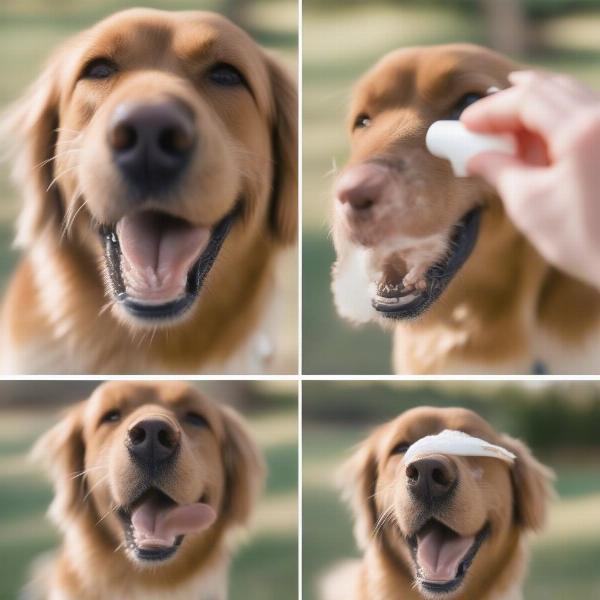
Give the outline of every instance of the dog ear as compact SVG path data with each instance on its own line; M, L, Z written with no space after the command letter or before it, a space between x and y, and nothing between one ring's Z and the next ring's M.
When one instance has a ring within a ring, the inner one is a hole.
M371 438L361 444L351 457L341 468L338 472L336 480L338 485L342 492L342 497L349 506L354 516L354 534L359 548L365 549L373 534L378 519L376 506L374 497L377 483L377 462L372 449Z
M271 90L274 106L274 113L272 125L272 146L274 169L269 218L271 229L276 240L284 244L293 244L297 238L298 216L298 126L297 88L295 83L279 62L268 55L266 59L271 85Z
M515 454L516 459L511 472L513 482L515 503L515 516L517 523L526 529L537 531L542 529L546 521L549 503L554 494L553 486L554 476L553 471L542 464L534 457L528 447L520 441L503 434L500 444Z
M63 419L39 439L32 450L31 457L34 461L44 466L50 474L54 487L55 494L48 513L54 522L59 525L65 522L65 516L73 514L81 508L84 489L84 478L80 475L84 469L85 444L83 440L81 416L83 403L72 408Z
M54 156L56 147L57 129L59 125L58 107L59 103L58 72L58 52L51 60L43 72L21 99L6 111L0 120L0 140L6 147L5 154L7 159L13 162L13 178L19 190L23 190L24 199L17 225L16 245L26 247L44 231L49 228L58 226L62 219L62 206L57 186L51 185L54 177Z
M225 492L222 514L229 523L245 526L249 520L264 483L266 468L260 451L250 434L246 426L236 412L228 407L222 407L224 427L224 438L222 448L226 479Z

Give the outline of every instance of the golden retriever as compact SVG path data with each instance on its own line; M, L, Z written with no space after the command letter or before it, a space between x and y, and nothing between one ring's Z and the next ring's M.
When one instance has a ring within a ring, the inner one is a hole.
M67 41L50 60L41 77L5 117L3 138L15 141L16 177L25 196L16 240L26 253L9 287L1 316L2 370L13 373L264 372L272 352L270 337L279 323L273 323L274 265L278 249L295 241L297 213L297 105L295 84L282 67L239 28L218 14L132 9L116 14Z
M155 383L111 382L99 386L88 400L73 407L65 418L39 440L33 453L49 467L54 481L55 495L49 514L63 533L63 543L54 557L40 561L26 590L26 598L56 600L133 600L138 599L224 600L227 596L227 582L233 531L247 525L265 476L262 457L239 416L230 408L211 402L188 384L172 382Z
M600 293L547 264L509 221L497 194L479 178L455 178L448 162L430 155L424 143L428 127L437 120L459 118L462 110L495 88L508 87L507 75L520 67L510 60L487 49L473 45L457 44L400 49L385 56L361 79L354 92L350 111L351 155L335 186L333 230L337 259L333 276L333 290L338 313L356 324L374 320L394 330L394 370L399 373L600 373Z
M516 600L522 597L521 589L526 570L527 554L527 532L543 527L550 491L551 472L538 462L523 443L495 431L487 422L471 411L459 408L420 407L405 412L396 419L380 426L359 448L341 472L344 494L354 513L356 538L364 554L362 560L341 565L323 580L323 597L327 600L411 600L445 598L455 600ZM403 455L412 444L425 436L439 433L446 429L457 430L502 447L517 456L512 468L504 462L493 458L436 454L404 464Z

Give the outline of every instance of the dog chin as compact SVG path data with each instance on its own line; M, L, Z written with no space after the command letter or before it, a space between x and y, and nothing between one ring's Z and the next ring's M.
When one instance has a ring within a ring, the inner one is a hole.
M332 288L335 305L340 316L358 325L367 323L376 320L377 314L372 305L371 299L375 291L375 287L369 276L369 252L365 247L353 246L334 264Z

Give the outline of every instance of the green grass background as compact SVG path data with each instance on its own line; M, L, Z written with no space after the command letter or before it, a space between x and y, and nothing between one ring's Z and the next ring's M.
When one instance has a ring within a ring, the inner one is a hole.
M600 599L600 571L597 566L600 555L600 439L596 433L600 410L600 387L596 384L554 385L550 384L444 383L421 384L413 383L303 382L303 600L317 600L315 585L320 576L338 561L359 555L354 543L350 513L341 502L332 482L337 468L351 455L353 447L367 436L371 429L411 407L424 404L439 406L465 406L476 410L500 430L523 439L532 446L537 457L556 471L559 497L552 505L547 529L532 543L532 560L524 594L526 600ZM536 445L525 433L537 427L545 435L538 434ZM554 425L552 414L556 406L562 407L560 421Z
M474 5L466 0L405 2L325 2L321 0L305 0L303 24L303 209L303 371L314 374L368 374L389 373L391 369L390 337L373 325L355 329L335 314L330 291L330 271L334 255L328 232L328 220L331 203L332 169L344 165L348 146L345 129L345 112L353 82L384 54L397 47L466 41L486 44L485 26ZM528 2L538 13L544 13L544 20L536 23L535 35L543 50L515 59L571 74L600 89L600 10L597 2L570 2L563 0Z
M254 524L235 557L230 576L231 600L294 600L297 596L298 575L297 530L297 426L296 383L265 382L252 384L202 384L198 386L212 396L237 406L246 417L254 436L265 455L269 472L266 490L259 504ZM62 402L82 398L96 385L92 382L1 382L0 391L3 406L0 410L0 600L13 599L26 581L30 563L41 553L59 544L59 537L54 527L44 516L52 496L50 483L42 472L26 458L34 441L59 419L60 411L54 403L58 397Z
M226 4L225 0L145 0L141 2L118 0L1 0L0 5L0 112L16 101L28 86L34 81L52 50L63 40L118 10L140 6L171 10L223 10ZM244 26L260 44L272 50L283 59L294 74L297 68L297 0L247 0ZM298 292L297 279L297 249L292 249L283 254L279 268L279 278L284 300L277 356L273 368L273 372L292 373L297 371ZM14 234L14 224L21 200L17 191L9 180L9 164L0 164L0 295L4 290L19 256L11 247Z

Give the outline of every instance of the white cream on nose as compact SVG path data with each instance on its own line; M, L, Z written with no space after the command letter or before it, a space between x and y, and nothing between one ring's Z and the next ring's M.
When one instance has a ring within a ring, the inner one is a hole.
M466 168L468 161L474 156L483 152L500 152L515 156L517 149L516 142L513 136L509 134L487 134L475 133L467 129L462 122L453 120L441 120L433 123L428 130L426 136L426 145L430 153L437 157L450 161L455 177L468 177Z
M417 459L436 454L441 454L461 456L471 456L495 458L506 462L512 465L516 459L516 455L504 448L460 431L447 429L438 434L424 437L413 443L408 449L404 456L404 462L407 466Z

